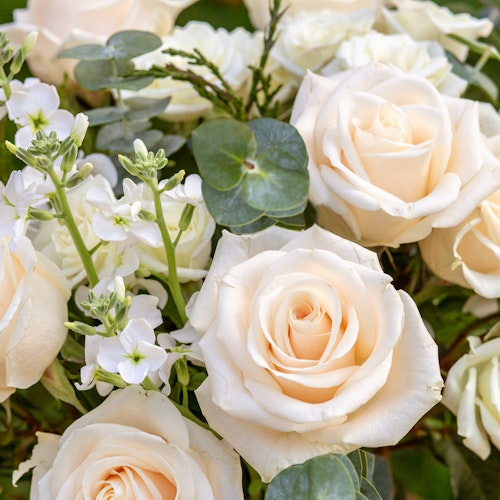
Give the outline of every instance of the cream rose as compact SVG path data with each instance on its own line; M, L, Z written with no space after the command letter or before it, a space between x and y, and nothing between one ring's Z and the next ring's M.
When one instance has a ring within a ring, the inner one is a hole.
M245 96L249 90L252 74L248 66L258 64L262 43L260 35L251 33L239 27L230 32L222 28L216 29L206 22L192 21L183 26L175 27L171 34L162 38L163 48L133 60L138 69L149 69L152 65L163 66L169 62L182 69L189 69L216 85L221 84L208 68L202 66L190 65L186 57L172 56L161 52L168 48L189 52L198 48L206 58L218 67L223 77L239 95ZM159 117L171 121L190 121L206 115L213 110L213 103L199 95L190 83L165 77L156 79L151 85L137 92L124 91L124 96L128 97L136 95L155 98L171 97L171 101Z
M468 47L445 36L452 33L472 41L490 34L494 26L492 21L487 18L479 19L474 17L467 13L455 14L446 7L442 7L431 1L411 0L392 0L391 4L395 9L381 8L381 20L377 27L381 31L389 33L407 33L417 40L436 40L446 49L462 60L466 59L468 52Z
M454 74L446 56L444 49L436 42L422 42L416 41L406 34L399 34L387 35L372 32L361 36L354 36L342 42L336 53L335 59L320 72L327 76L346 70L363 66L373 61L385 62L393 65L412 75L426 78L442 93L450 96L459 97L467 87L467 81Z
M56 356L65 340L67 331L63 324L67 319L67 304L70 294L68 286L59 269L44 256L35 251L30 241L26 237L21 237L15 250L10 249L8 238L0 238L0 402L4 401L18 388L26 388L36 383Z
M167 397L158 392L147 392L135 385L125 389L113 392L101 405L77 420L60 436L38 432L39 443L34 449L32 459L20 467L21 473L34 466L30 498L34 500L71 500L83 498L106 498L202 500L238 500L243 498L240 461L238 456L209 432L183 417Z
M397 245L421 240L429 234L433 227L451 227L461 222L483 200L500 187L499 161L489 151L480 130L477 102L441 95L427 79L410 76L388 64L372 63L357 69L343 72L327 78L312 74L306 75L294 104L291 122L303 136L309 155L310 199L317 208L319 225L366 245Z
M363 10L368 10L375 11L387 1L385 0L284 0L281 5L282 10L286 8L285 16L294 15L302 11L306 11L310 12L327 9L341 13L353 12ZM244 0L244 3L248 10L248 13L253 26L259 29L264 29L270 20L269 9L270 2L267 0Z
M479 204L465 220L456 226L444 229L434 229L428 237L419 242L423 259L434 273L444 279L467 288L471 288L478 294L487 298L500 298L500 190L495 192ZM500 161L500 115L492 106L480 102L480 126L488 148L492 155Z
M26 9L15 9L14 14L14 22L0 27L14 44L20 45L26 36L33 31L39 32L36 45L27 58L31 72L47 83L62 84L66 72L71 79L76 60L58 59L58 55L62 50L76 45L88 43L104 43L110 35L122 30L133 29L151 31L161 36L169 34L179 12L198 0L153 0L149 1L139 0L87 0L83 1L51 0L29 0Z
M359 447L378 447L397 443L423 415L440 400L441 381L436 345L425 328L415 305L405 292L394 290L390 277L383 273L374 253L314 225L301 233L274 227L253 235L241 236L224 233L218 245L211 268L189 314L189 324L202 336L200 346L209 376L196 392L201 409L209 424L219 433L268 481L282 469L317 455L332 452L346 453Z
M457 417L458 434L466 439L462 443L484 460L490 455L491 449L489 439L500 450L500 406L499 402L500 358L500 338L495 338L482 343L478 337L469 337L470 350L453 365L447 376L442 401Z

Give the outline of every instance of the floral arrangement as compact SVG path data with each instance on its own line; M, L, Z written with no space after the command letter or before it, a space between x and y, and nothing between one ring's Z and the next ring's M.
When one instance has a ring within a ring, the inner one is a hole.
M0 202L0 491L4 498L61 499L89 498L184 499L489 499L498 497L500 456L500 125L498 85L499 9L486 1L466 12L425 0L246 0L225 5L193 0L92 0L88 1L28 0L0 30L1 165ZM214 24L223 11L239 20L227 28ZM211 22L197 14L216 11Z

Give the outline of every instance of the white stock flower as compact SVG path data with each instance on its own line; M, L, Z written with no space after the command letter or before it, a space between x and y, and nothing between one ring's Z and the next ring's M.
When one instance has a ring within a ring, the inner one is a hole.
M56 220L42 222L33 240L35 247L46 255L58 265L73 286L85 279L85 271L81 259L67 228ZM94 176L90 175L77 186L67 193L69 204L74 218L87 249L91 249L100 244L101 240L92 227L92 220L99 209L87 202L86 197L90 190L97 190L112 199L114 195L108 181L100 175ZM118 242L108 242L97 247L92 256L95 268L99 276L131 275L138 267L139 262L133 250Z
M35 137L37 131L42 130L47 136L52 131L56 132L58 139L63 139L69 136L74 123L74 116L67 110L59 109L60 99L54 86L41 82L35 78L29 78L22 84L12 85L12 94L6 104L8 111L9 118L20 127L15 136L16 146L27 149Z
M267 482L281 470L315 456L329 452L347 453L359 447L377 447L396 444L424 414L440 400L441 380L437 347L426 329L415 304L405 292L395 290L388 275L383 274L375 253L313 225L306 231L299 232L273 227L255 234L240 236L225 232L219 241L211 268L189 314L189 321L202 337L200 346L209 376L195 392L201 409L210 426L220 433Z
M482 343L478 337L469 337L469 352L460 358L451 368L445 382L442 403L456 415L459 435L465 438L463 444L484 460L489 456L491 451L490 441L500 450L500 338L495 338Z
M92 43L102 44L112 35L119 31L129 29L151 31L162 37L170 32L177 16L184 9L198 0L103 0L70 1L50 0L28 0L26 8L14 10L14 22L0 26L0 30L5 32L7 36L16 46L20 46L28 34L34 31L38 32L37 42L28 55L28 63L32 73L47 82L59 85L63 83L65 76L72 80L76 60L59 58L58 54L64 49L83 44Z
M150 202L144 206L144 190L148 188L144 183L135 184L131 179L127 178L123 182L123 196L117 200L112 192L99 187L91 189L87 194L87 202L100 209L93 215L93 228L97 236L106 241L124 241L132 236L149 245L158 245L161 241L161 235L156 223L141 218L141 210L151 212L154 206Z
M131 384L140 384L147 377L160 368L167 360L167 354L163 348L155 345L156 339L154 331L146 319L131 319L124 330L115 337L100 337L99 350L96 359L102 368L112 373L119 373L124 381Z
M99 406L77 420L61 436L38 432L38 444L33 451L32 458L20 466L19 472L15 473L14 481L30 468L34 467L30 496L30 500L73 500L79 498L109 499L114 498L141 500L152 499L243 500L241 464L237 454L209 432L181 415L172 402L164 395L156 391L145 391L135 385L115 391Z
M436 42L420 42L416 41L406 34L385 35L380 33L369 33L362 36L354 36L343 42L337 50L335 59L320 72L326 76L353 68L357 68L374 61L382 62L391 64L414 76L427 78L441 93L459 98L467 86L467 81L454 74L446 56L444 49Z
M433 228L457 226L482 201L500 187L500 163L490 152L481 133L477 105L474 101L441 95L428 80L407 74L395 67L382 63L371 63L360 68L325 77L310 73L304 80L295 101L291 121L303 137L309 154L310 199L317 208L319 224L337 233L366 245L387 245L391 246L418 241L428 236Z
M416 40L423 41L438 41L442 47L452 53L460 60L465 60L468 53L468 47L445 36L451 33L472 41L489 35L493 29L493 22L486 18L478 19L467 13L454 14L451 10L446 7L438 5L432 1L410 0L392 0L393 9L382 7L381 12L381 21L377 28L382 32L391 33L407 33Z
M163 66L168 63L172 63L181 69L189 69L214 84L221 84L206 67L189 65L185 57L165 55L162 51L168 48L191 52L195 49L200 50L206 58L218 67L223 78L242 96L247 93L252 74L248 66L257 64L261 46L261 40L259 36L252 34L241 28L236 28L232 33L222 28L215 29L208 23L196 21L191 21L184 26L174 28L171 35L163 38L163 47L156 51L139 57L134 60L136 67L140 69L147 69L153 65ZM190 121L206 115L213 109L213 104L208 100L199 96L190 83L168 78L158 78L148 87L136 93L124 92L124 96L139 95L149 97L162 98L170 96L171 100L167 107L159 116L165 120L174 121Z

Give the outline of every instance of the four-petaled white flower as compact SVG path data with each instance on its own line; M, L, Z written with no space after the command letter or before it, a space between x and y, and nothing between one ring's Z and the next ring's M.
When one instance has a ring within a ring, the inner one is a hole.
M103 369L113 373L118 373L126 383L139 384L161 367L167 360L167 354L164 349L155 344L155 334L153 329L146 319L132 319L122 332L116 337L101 338L97 360Z
M116 201L109 192L98 188L90 190L87 195L87 202L99 208L101 212L95 214L93 220L93 228L97 236L106 241L123 241L132 236L149 245L156 246L161 243L161 234L156 224L141 217L142 211L152 212L153 206L144 206L144 184L135 184L132 180L127 178L123 183L124 196Z
M12 93L6 104L9 118L20 127L15 136L15 144L19 147L27 149L38 131L43 130L47 135L52 131L56 132L58 139L63 139L69 136L74 123L74 117L69 111L59 109L60 100L56 88L51 85L41 82L36 78L27 78L24 83L14 81L11 83Z

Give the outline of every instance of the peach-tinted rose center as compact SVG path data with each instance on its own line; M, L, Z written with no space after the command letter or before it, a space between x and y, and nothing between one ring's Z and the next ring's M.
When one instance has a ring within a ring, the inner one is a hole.
M126 466L111 470L106 478L100 481L97 488L96 500L125 500L131 498L138 498L137 494L141 494L140 498L147 499L151 499L160 497L165 500L175 500L177 492L176 486L167 478L163 475L159 473L138 468Z

